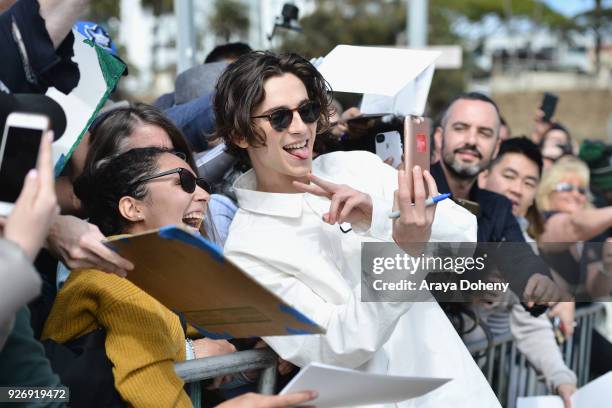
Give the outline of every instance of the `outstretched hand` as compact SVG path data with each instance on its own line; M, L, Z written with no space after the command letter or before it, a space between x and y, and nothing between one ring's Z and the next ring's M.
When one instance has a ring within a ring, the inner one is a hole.
M217 408L287 408L297 406L303 406L303 403L314 400L318 395L315 391L303 391L284 395L264 395L252 393L247 393L229 400L217 406Z
M354 189L347 185L339 184L324 180L309 173L308 178L311 183L308 184L297 181L293 182L294 187L300 191L327 198L331 201L329 211L323 215L323 220L331 225L345 223L371 225L373 207L371 198L369 195Z
M133 264L103 244L106 238L100 231L98 227L76 217L68 216L57 216L51 227L47 243L49 250L71 269L87 269L92 268L115 274L122 277L127 276L128 271L134 268Z

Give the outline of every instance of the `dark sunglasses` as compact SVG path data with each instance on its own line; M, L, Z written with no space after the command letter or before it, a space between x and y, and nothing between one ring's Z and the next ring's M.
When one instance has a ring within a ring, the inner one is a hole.
M169 170L137 181L133 184L136 185L145 182L168 175L178 173L181 187L185 192L190 194L194 192L197 185L211 195L211 188L208 182L201 178L197 178L188 170L184 168L176 168L171 170Z
M566 182L561 182L556 185L553 191L558 192L571 192L576 191L580 194L582 195L586 195L587 194L587 190L586 189L582 187L578 187Z
M253 116L250 118L264 118L268 120L273 129L277 131L282 131L286 129L291 125L293 118L293 112L297 111L304 123L310 124L316 122L319 118L321 111L321 106L319 102L315 101L308 101L294 109L282 108L276 110L266 115Z

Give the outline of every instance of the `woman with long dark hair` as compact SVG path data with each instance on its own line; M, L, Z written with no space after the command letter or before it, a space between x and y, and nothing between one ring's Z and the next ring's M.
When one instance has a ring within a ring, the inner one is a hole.
M190 352L197 358L236 351L228 341L201 339L192 342L189 351L185 338L195 334L183 328L178 316L126 279L94 269L73 270L58 294L44 328L42 338L62 344L74 342L93 333L104 336L104 351L112 367L113 383L118 395L112 403L124 402L131 406L162 406L167 407L192 405L183 388L184 384L174 371L174 362L183 361ZM87 169L75 182L75 191L90 219L107 236L137 233L178 223L198 234L204 218L209 195L205 182L196 176L195 170L180 153L157 147L131 149ZM312 398L312 394L304 394L290 403L298 403ZM263 398L252 395L244 398ZM79 390L71 389L74 394Z

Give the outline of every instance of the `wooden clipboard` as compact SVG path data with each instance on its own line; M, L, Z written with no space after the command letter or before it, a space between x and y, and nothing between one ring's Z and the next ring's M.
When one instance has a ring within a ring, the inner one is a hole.
M128 279L168 308L182 315L205 336L211 338L240 338L283 335L322 334L325 330L258 283L245 272L224 257L220 248L206 239L182 227L169 226L160 229L126 237L120 237L109 240L106 244L135 265L135 269L128 273Z

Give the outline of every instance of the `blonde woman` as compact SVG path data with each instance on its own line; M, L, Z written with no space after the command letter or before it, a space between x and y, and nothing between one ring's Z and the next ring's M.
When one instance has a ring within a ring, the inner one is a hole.
M555 250L568 251L572 258L560 254L547 258L557 273L556 277L569 286L584 284L587 293L594 298L609 294L612 289L612 281L600 263L584 259L583 242L594 239L612 226L612 207L594 208L590 201L589 184L589 170L585 163L574 157L568 156L560 159L549 169L544 174L536 195L536 204L544 218L544 230L537 240L541 244L555 243ZM544 245L545 252L550 252L551 246ZM600 254L591 259L597 260Z

